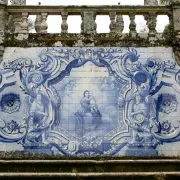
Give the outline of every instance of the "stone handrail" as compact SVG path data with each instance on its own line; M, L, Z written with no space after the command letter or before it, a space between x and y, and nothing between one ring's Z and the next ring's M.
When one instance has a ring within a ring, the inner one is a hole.
M128 5L114 6L109 6L104 5L100 6L47 6L23 5L10 5L8 6L7 7L7 11L11 14L19 14L22 12L27 12L31 15L37 15L40 13L47 13L50 15L62 15L60 14L64 11L67 11L69 15L82 15L80 14L84 11L94 11L98 14L96 15L108 15L110 11L114 11L119 15L127 15L131 12L135 12L138 14L154 12L154 11L160 14L166 14L172 10L171 6L132 6Z
M122 33L124 25L123 19L122 19L121 15L129 15L131 23L130 24L130 34L135 37L136 33L135 15L144 15L151 35L157 31L155 30L156 24L156 17L159 15L168 15L170 19L170 22L172 22L172 8L169 6L28 6L24 6L13 5L7 6L7 10L8 14L19 18L14 18L15 24L15 33L19 32L23 33L27 33L28 31L27 23L27 19L29 15L37 15L36 27L37 33L47 33L47 26L48 26L46 22L48 15L61 15L63 20L61 25L62 33L68 33L68 28L67 19L68 15L81 15L82 20L81 29L81 33L88 33L86 34L96 33L96 24L95 20L97 15L109 15L111 20L110 27L110 31L114 33ZM19 20L20 16L22 16L22 20ZM21 26L21 31L19 26Z

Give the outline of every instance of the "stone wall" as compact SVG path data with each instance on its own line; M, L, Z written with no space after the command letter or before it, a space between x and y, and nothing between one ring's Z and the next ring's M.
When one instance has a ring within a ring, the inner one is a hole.
M179 124L180 110L180 76L179 72L180 68L175 62L172 48L157 47L141 48L134 48L102 47L82 48L78 47L70 48L61 47L37 48L17 48L6 48L0 68L0 143L0 151L8 152L16 151L54 155L73 156L171 156L178 156L180 148L180 129Z

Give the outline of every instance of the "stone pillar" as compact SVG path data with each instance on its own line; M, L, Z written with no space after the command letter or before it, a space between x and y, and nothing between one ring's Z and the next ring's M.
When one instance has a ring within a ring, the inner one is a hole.
M22 28L21 33L28 33L28 13L22 13L22 17L23 21L21 24L21 30Z
M135 38L137 34L136 29L135 16L136 15L134 11L133 13L129 13L130 23L129 27L130 33L129 31L130 36Z
M68 12L62 12L61 14L62 18L61 31L61 33L68 33L68 23L67 25Z
M157 20L157 16L156 12L150 12L152 13L148 13L150 14L145 16L145 20L147 21L147 25L149 30L149 39L152 40L155 38L157 33L156 28Z
M36 33L40 33L42 20L42 16L40 15L36 15L35 26ZM39 7L41 4L41 2L39 2Z
M158 4L158 0L144 0L144 5L149 6L157 6Z
M117 27L116 31L119 35L123 35L122 34L124 27L124 21L122 15L117 15L116 20L116 29Z
M110 33L115 33L119 35L122 35L122 32L124 28L124 22L122 16L123 15L117 15L116 17L116 12L110 12L109 14L111 22L109 28L110 26Z
M111 22L109 27L110 29L110 33L116 33L116 20L115 22L116 16L116 12L113 11L109 13L110 19Z
M0 62L1 62L3 58L4 48L4 41L5 25L6 21L5 10L7 4L7 0L0 0Z
M48 26L47 21L47 19L48 13L41 13L42 23L41 21L40 33L47 33Z
M96 30L97 26L95 21L96 17L96 13L93 11L84 11L82 14L83 18L82 16L82 21L83 21L81 25L81 32L87 34L92 34L96 33Z
M40 33L42 20L42 16L41 15L37 15L36 17L35 24L35 29L37 33Z
M174 38L174 50L176 61L180 66L180 0L175 0L172 2L173 14L173 22Z

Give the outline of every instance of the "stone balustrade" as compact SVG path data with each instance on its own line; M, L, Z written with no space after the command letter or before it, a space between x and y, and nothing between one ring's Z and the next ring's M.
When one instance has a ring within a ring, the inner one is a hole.
M79 44L84 47L84 44L80 41L85 40L87 45L109 46L107 42L111 41L112 42L119 41L113 44L115 46L129 46L130 44L134 46L165 46L163 45L173 46L178 43L179 47L180 27L180 0L170 1L169 5L162 6L158 6L157 3L146 1L144 6L124 6L120 5L116 6L43 6L45 5L35 6L25 5L27 1L23 0L16 1L12 0L12 5L7 5L7 0L0 0L0 19L1 29L0 42L8 45L9 46L14 45L12 42L12 33L9 33L7 28L6 28L9 16L13 18L14 26L13 38L20 40L25 40L29 38L33 41L38 36L40 42L47 40L50 46L60 41L60 45L69 38L70 40L63 45L77 46ZM47 19L49 15L60 15L62 18L62 23L58 22L62 33L55 37L51 34L47 33L48 26ZM78 15L81 16L82 23L81 24L81 30L79 34L73 34L68 33L68 24L67 22L68 16ZM97 34L97 28L96 17L99 15L108 15L110 19L110 25L109 23L110 32L105 34ZM157 15L168 15L170 25L166 28L166 32L162 33L157 33L156 29L157 23ZM138 15L143 15L149 30L145 33L137 33L137 25L134 18ZM35 28L36 34L29 33L28 28L28 17L31 15L36 15ZM124 22L122 16L124 15L128 15L130 20L129 33L127 34L122 33L126 22ZM23 46L29 46L26 41L25 44L19 43ZM48 46L45 42L40 44L44 46ZM4 34L8 34L8 38L4 38ZM74 40L74 44L68 42ZM44 38L40 37L43 33ZM62 37L66 35L66 38ZM142 40L146 38L146 41Z
M149 31L150 36L155 36L156 32L155 27L156 29L156 19L158 15L168 15L170 19L170 22L172 22L172 8L165 6L25 6L21 5L19 6L15 5L7 6L7 11L9 15L16 16L22 16L22 19L19 23L19 18L14 18L15 28L15 33L19 32L23 33L27 33L28 29L27 24L27 19L29 15L37 15L36 26L40 27L39 28L36 33L47 33L47 23L46 23L48 15L62 15L61 33L68 33L68 28L67 19L69 15L80 15L82 19L81 29L81 33L90 34L96 33L96 29L97 25L95 20L97 15L109 15L111 21L110 26L110 33L120 33L121 35L123 29L124 23L122 19L120 21L120 15L128 15L131 21L129 27L131 36L136 37L136 30L135 15L144 15L148 25ZM19 27L19 26L21 26L21 31ZM119 27L122 27L120 31Z

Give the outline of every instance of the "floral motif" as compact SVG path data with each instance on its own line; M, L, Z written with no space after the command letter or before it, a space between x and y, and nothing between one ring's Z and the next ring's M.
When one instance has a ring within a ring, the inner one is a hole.
M11 93L10 94L6 94L2 96L1 105L1 107L2 111L10 114L15 112L19 111L21 103L20 98L21 97L17 94Z
M18 130L19 131L20 130L20 126L18 125L16 121L12 120L11 122L7 124L7 127L8 131L12 132L11 133Z
M168 133L169 133L172 127L170 121L169 123L167 119L166 121L164 121L161 125L162 131Z

